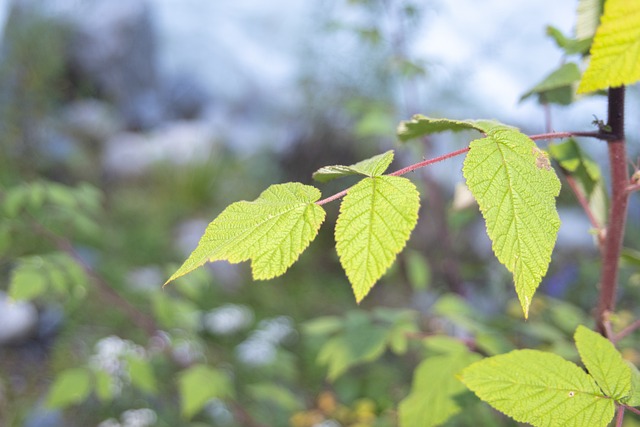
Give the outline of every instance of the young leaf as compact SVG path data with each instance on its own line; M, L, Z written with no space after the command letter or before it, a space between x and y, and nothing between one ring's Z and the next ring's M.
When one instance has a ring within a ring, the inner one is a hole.
M591 58L578 89L578 93L583 93L629 84L640 80L640 2L625 0L607 0L605 5L601 23L596 32L591 52Z
M578 366L554 354L533 350L516 350L509 353L484 359L463 369L460 380L481 399L500 411L520 422L525 422L535 426L606 427L613 417L615 408L614 401L604 395L594 380Z
M339 177L359 174L372 177L382 175L393 161L394 154L393 150L389 150L389 151L362 161L350 166L337 165L333 166L328 166L321 168L313 174L313 179L314 179L320 182L326 182Z
M64 371L59 374L52 385L47 398L47 406L50 408L63 408L71 405L80 403L87 398L91 390L91 373L85 368L73 368Z
M188 419L192 417L200 411L208 401L214 398L225 398L233 395L233 391L231 382L227 376L222 372L208 366L200 364L191 367L181 373L178 381L182 405L182 415Z
M454 398L465 390L464 386L455 377L463 368L480 359L479 355L465 351L460 351L455 354L431 357L423 361L415 370L411 393L399 403L399 427L411 427L415 426L428 427L440 425L456 414L460 412L461 408Z
M428 117L421 115L414 115L411 120L406 121L402 121L398 127L397 133L399 138L402 142L421 137L427 135L447 131L451 131L455 132L467 130L476 130L484 133L494 126L500 125L499 123L487 120L482 121L464 120L464 121L445 119L437 119Z
M513 128L495 127L488 131L486 138L474 140L464 162L463 171L467 184L477 201L486 223L488 235L492 241L492 248L498 259L514 276L515 288L526 318L531 299L548 268L560 224L554 198L559 194L560 183L545 153L538 149L533 141Z
M621 354L615 348L611 341L581 325L576 330L574 337L575 342L582 361L590 374L595 380L606 395L615 399L619 400L630 395L631 391L631 372L628 366L622 358Z
M564 50L566 55L579 54L584 55L588 54L591 45L593 41L593 36L588 36L585 38L578 38L574 39L566 37L560 30L552 26L547 26L546 32L556 43L558 47ZM596 17L596 25L597 23L598 17Z
M208 226L197 247L183 264L171 277L167 283L194 270L208 261L226 260L234 264L251 259L253 278L257 280L266 280L283 274L297 259L315 237L325 217L325 211L315 203L321 195L318 189L298 183L288 183L269 186L254 202L242 201L231 204Z
M358 303L364 298L376 282L392 264L397 255L403 248L417 222L420 200L416 187L406 178L391 176L378 176L365 178L349 190L341 205L335 231L336 247L340 261L352 285Z

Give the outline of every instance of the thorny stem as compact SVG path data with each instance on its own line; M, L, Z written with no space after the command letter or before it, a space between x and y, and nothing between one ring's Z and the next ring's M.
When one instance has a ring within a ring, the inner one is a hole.
M465 153L469 151L469 146L461 149L439 156L419 162L389 174L389 176L400 176L418 169ZM530 139L537 140L567 138L577 136L586 137L590 137L609 140L612 136L598 132L552 132L550 133L541 134L529 136ZM315 203L318 205L323 205L343 197L348 193L349 188L317 202Z
M611 183L611 205L605 239L604 246L603 262L600 281L600 293L595 318L598 330L603 334L608 337L607 333L608 317L615 309L618 274L618 266L624 234L629 193L627 189L629 182L625 142L624 125L624 110L625 90L623 86L618 88L610 88L608 98L609 105L608 112L608 125L611 129L611 134L614 138L607 142L609 155Z

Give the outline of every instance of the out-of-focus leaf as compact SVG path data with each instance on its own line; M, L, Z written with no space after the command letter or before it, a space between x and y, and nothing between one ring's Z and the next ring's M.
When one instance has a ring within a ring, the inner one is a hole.
M179 393L181 397L182 415L187 419L191 418L199 412L211 399L218 398L222 399L232 397L234 393L231 381L225 373L216 369L205 365L200 364L194 365L180 373L178 380Z
M58 374L49 391L47 399L47 406L51 408L62 408L83 402L88 396L91 391L91 386L92 374L85 368L72 368Z

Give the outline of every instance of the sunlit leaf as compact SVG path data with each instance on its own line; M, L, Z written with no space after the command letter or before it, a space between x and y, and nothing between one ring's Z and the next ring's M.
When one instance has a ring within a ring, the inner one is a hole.
M576 330L574 337L576 345L582 361L590 374L595 380L606 395L617 400L630 396L631 391L631 371L622 358L621 354L617 351L612 342L605 338L601 335L581 325Z
M201 266L208 261L226 260L234 264L250 259L254 280L265 280L281 275L292 265L315 237L325 217L325 211L315 203L320 197L320 192L316 188L298 183L288 183L270 186L253 202L242 201L231 204L208 226L197 247L183 264L171 277L167 283Z
M350 166L336 165L332 166L328 166L321 168L312 175L314 179L321 182L326 182L339 177L352 175L377 176L382 175L393 161L394 154L393 149L384 153L362 161Z
M464 163L463 172L469 188L478 202L487 227L487 232L492 242L492 248L499 261L513 274L517 294L526 317L534 293L548 269L560 224L555 202L560 190L560 182L550 164L547 155L536 147L535 143L525 135L512 128L495 127L487 132L487 137L473 141Z
M397 255L404 247L417 221L420 202L416 187L408 179L394 176L378 176L365 178L349 190L341 205L335 231L337 253L354 291L357 303L361 301L394 261Z
M509 353L484 359L469 366L462 371L461 381L481 399L517 421L532 424L533 426L606 427L613 417L615 408L614 401L604 395L593 378L576 365L554 354L533 350L517 350Z
M600 26L597 29L592 48L590 63L583 76L578 89L578 93L582 93L630 84L640 80L640 2L625 0L606 0Z

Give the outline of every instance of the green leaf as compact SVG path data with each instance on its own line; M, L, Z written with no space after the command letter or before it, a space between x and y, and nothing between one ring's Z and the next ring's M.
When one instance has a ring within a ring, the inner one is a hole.
M631 372L621 355L616 349L611 341L581 325L576 330L574 337L575 342L582 361L590 374L595 380L606 395L615 399L619 400L630 395L631 389Z
M387 169L393 160L394 156L393 149L384 153L362 161L350 166L336 165L332 166L328 166L321 168L313 174L313 179L322 182L326 182L339 177L353 175L363 175L371 177L382 175Z
M351 311L346 317L344 321L345 326L344 331L328 340L321 349L318 355L318 364L328 366L328 379L332 381L339 377L351 367L361 363L373 361L382 355L385 350L389 333L386 327L373 323L368 314L360 311Z
M447 131L451 131L455 132L469 130L476 130L483 133L496 126L504 126L495 121L487 120L482 120L478 121L470 120L458 121L460 120L440 119L432 118L421 115L414 115L411 120L401 122L398 127L397 133L400 140L404 142L413 139L436 133Z
M415 290L426 290L431 282L431 270L429 264L426 259L424 254L414 250L407 252L406 256L407 274L410 283Z
M95 392L97 397L103 402L107 402L113 399L114 395L114 382L112 376L108 373L102 370L98 370L94 372L95 382Z
M640 372L637 367L630 362L625 359L625 363L626 363L630 369L631 375L631 390L629 396L620 400L625 404L634 407L640 406Z
M600 17L602 13L604 0L579 0L577 8L577 19L575 32L576 34L576 38L581 39L591 38L595 35L600 21Z
M85 368L73 368L62 372L58 375L52 385L47 398L47 406L50 408L62 408L83 402L88 396L91 390L91 373Z
M344 321L339 316L322 316L305 322L302 326L302 330L305 335L320 336L330 335L342 329Z
M471 365L462 371L460 380L481 399L500 411L520 422L525 422L535 426L606 427L614 415L615 405L613 400L604 396L593 378L576 365L554 354L533 350L516 350L509 353L484 359Z
M152 394L157 391L157 385L155 376L149 361L140 358L136 356L131 356L127 358L129 375L131 379L132 384L141 390L147 393Z
M27 263L23 263L12 272L8 293L11 298L15 300L31 300L43 294L47 289L47 282L45 277L40 269Z
M581 191L586 195L591 209L600 224L605 224L608 213L608 196L603 178L598 164L592 159L580 147L574 139L571 138L560 143L549 144L549 152L552 158L558 162L560 166L571 174L575 179L580 187Z
M492 242L492 248L499 261L513 274L516 290L526 319L533 295L547 271L560 223L554 200L560 191L560 182L550 165L546 154L537 148L534 142L525 135L512 128L495 127L487 132L487 138L473 140L463 165L463 172L469 188L478 202L487 227L487 232Z
M591 51L591 57L589 65L584 74L578 89L578 93L583 93L630 84L640 80L640 2L625 0L609 0L605 2L604 13L596 33Z
M300 396L295 394L290 390L280 385L268 382L264 382L262 383L252 384L247 386L247 391L252 401L259 401L272 403L290 413L297 411L303 408L303 406L300 400Z
M480 359L479 355L465 351L461 351L455 354L432 357L424 360L415 370L411 393L399 403L399 427L428 427L440 425L456 414L460 412L461 408L455 399L456 395L465 391L465 387L455 377L463 368Z
M588 52L593 40L593 35L582 38L578 38L574 39L566 37L560 30L552 26L547 26L546 32L556 43L560 48L564 50L567 55L577 54L586 55ZM596 25L598 19L596 17Z
M392 264L398 254L403 248L417 222L420 200L416 188L408 179L394 176L377 176L363 179L349 190L341 204L340 211L335 230L336 246L340 261L352 285L357 303L364 298L376 282Z
M233 393L232 385L227 375L220 371L205 365L200 364L192 366L181 373L178 380L179 392L181 397L183 417L189 419L199 412L206 404L210 399L232 397Z
M539 95L540 103L555 103L563 105L569 105L573 100L573 85L579 81L581 77L581 73L578 67L575 63L565 63L546 77L539 83L522 96L520 102L535 94ZM564 94L568 94L568 96L557 96L561 94L560 90Z
M266 280L283 274L297 259L315 237L325 217L325 211L314 203L322 196L316 188L298 183L288 183L269 186L254 202L242 201L231 204L208 226L197 247L183 264L171 277L167 283L201 266L208 261L226 260L234 264L251 259L252 272L255 280Z

